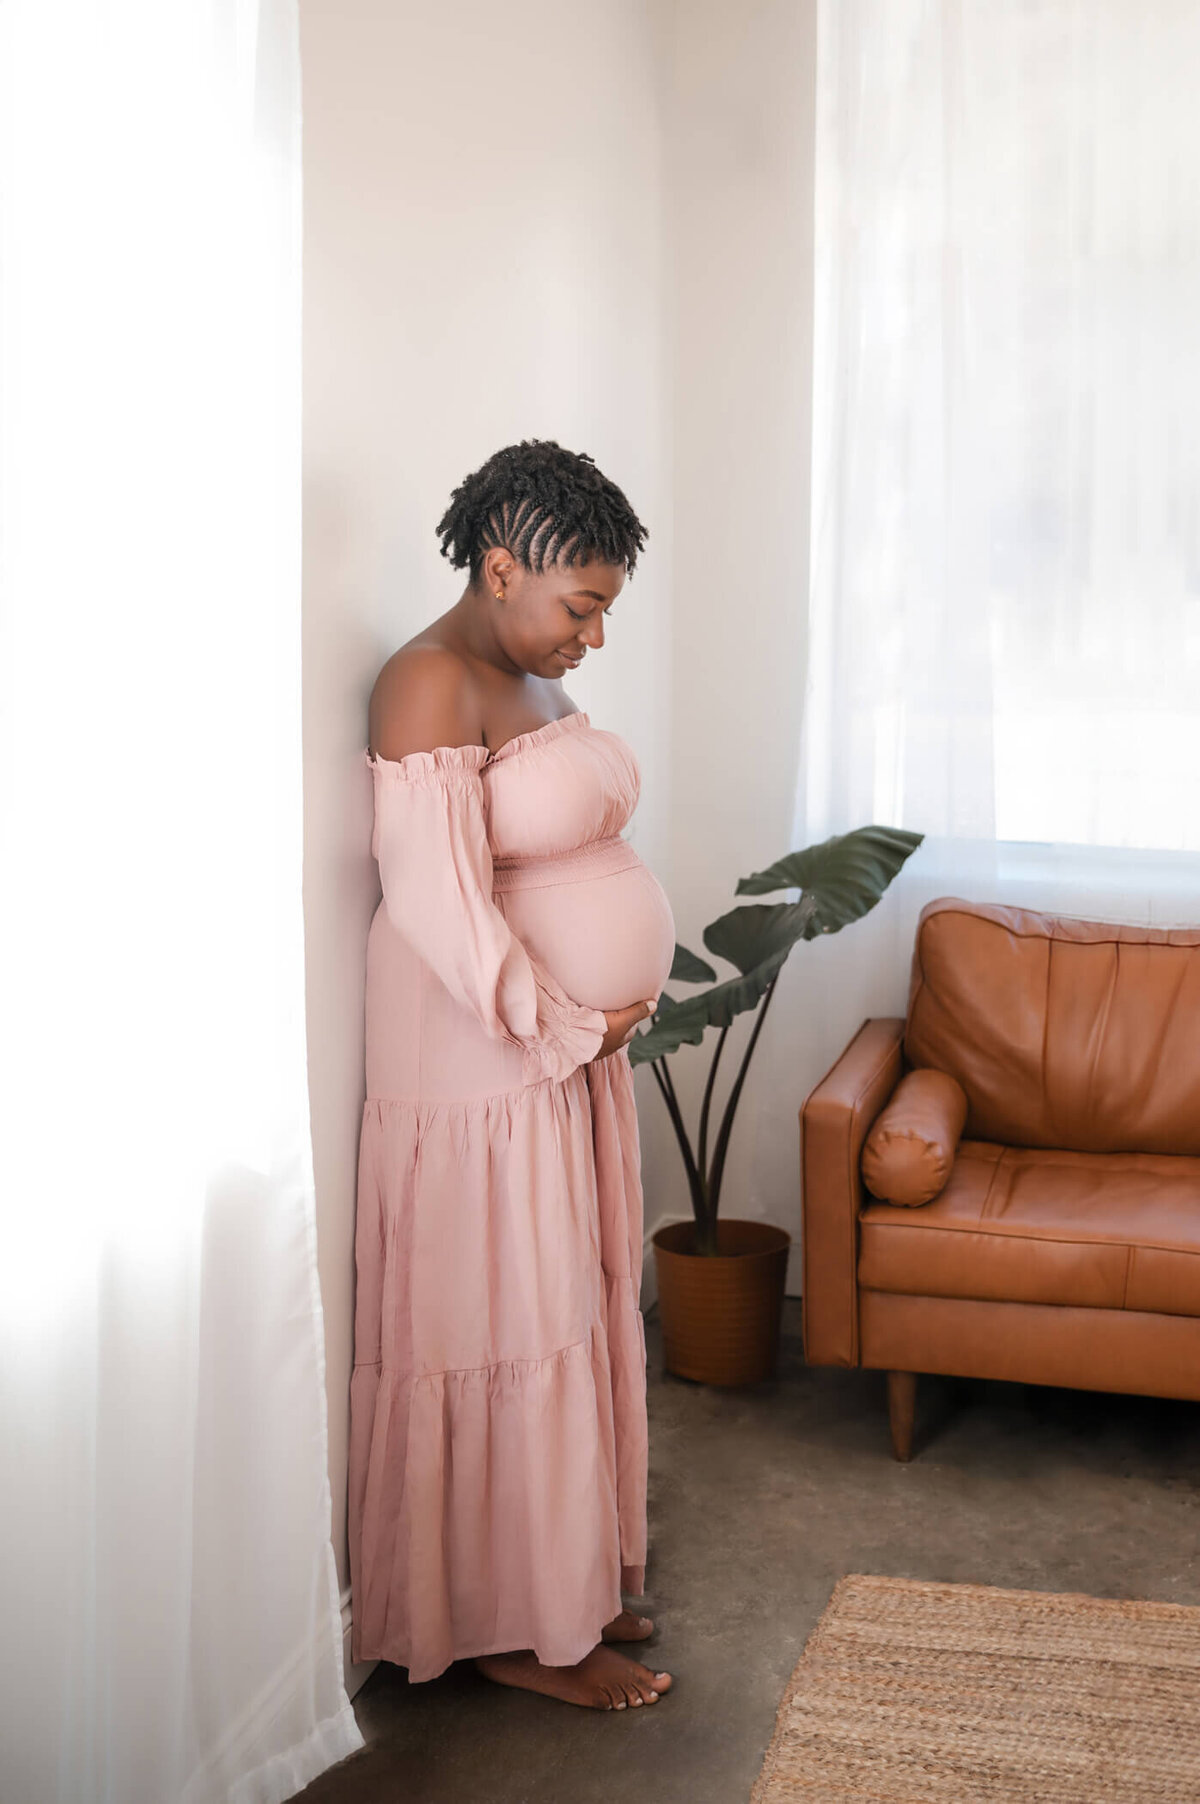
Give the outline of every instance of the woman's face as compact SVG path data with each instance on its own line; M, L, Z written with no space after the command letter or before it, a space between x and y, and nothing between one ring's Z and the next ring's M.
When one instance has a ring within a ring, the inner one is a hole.
M502 560L488 589L493 596L494 619L498 641L512 660L531 674L557 679L578 668L584 656L604 647L607 612L625 584L625 563L611 564L595 560L570 566L551 564L540 574L525 569L505 553L489 553L486 562L497 554ZM496 590L503 590L504 601L494 599Z

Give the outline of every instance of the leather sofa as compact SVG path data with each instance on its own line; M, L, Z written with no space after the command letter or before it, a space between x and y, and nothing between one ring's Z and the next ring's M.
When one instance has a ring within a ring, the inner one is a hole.
M917 1373L932 1373L1200 1400L1200 928L1150 929L941 897L925 906L917 923L906 1017L868 1019L801 1107L804 1351L809 1364L867 1367L886 1371L893 1452L899 1460L911 1457Z

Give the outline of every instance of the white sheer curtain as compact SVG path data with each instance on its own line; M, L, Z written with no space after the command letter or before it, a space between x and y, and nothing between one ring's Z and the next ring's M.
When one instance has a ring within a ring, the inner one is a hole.
M815 351L810 649L794 842L802 845L871 820L924 832L928 837L872 917L825 945L816 978L838 1018L833 1037L871 1011L903 1012L912 929L923 901L945 893L1157 925L1200 921L1200 186L1200 6L1172 0L820 0L818 16Z
M0 1691L0 1794L7 1804L276 1804L363 1743L344 1689L326 1450L323 1326L317 1283L305 1047L301 894L300 573L300 97L296 0L8 0L0 9L0 580L0 1113L0 1587L5 1665Z

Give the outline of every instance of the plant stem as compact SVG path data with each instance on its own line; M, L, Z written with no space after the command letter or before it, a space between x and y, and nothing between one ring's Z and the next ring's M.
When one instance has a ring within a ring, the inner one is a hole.
M778 980L778 971L766 990L735 1081L730 1093L718 1133L708 1185L708 1196L714 1225L716 1221L725 1160L737 1103L755 1045Z
M710 1211L715 1217L715 1209L712 1205L711 1191L707 1181L708 1162L707 1157L707 1143L709 1112L718 1064L729 1030L729 1023L720 1031L704 1092L699 1126L697 1163L701 1173L705 1175L706 1214Z
M704 1197L703 1182L694 1157L672 1082L664 1058L648 1061L662 1094L676 1133L685 1165L693 1207L697 1220L702 1218Z
M677 1102L677 1098L669 1065L665 1057L655 1061L656 1067L660 1067L666 1089L671 1098Z

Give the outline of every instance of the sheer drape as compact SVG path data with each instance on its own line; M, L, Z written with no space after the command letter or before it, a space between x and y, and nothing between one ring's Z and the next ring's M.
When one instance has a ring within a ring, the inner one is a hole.
M5 1667L0 1693L0 1793L8 1804L276 1804L363 1743L345 1693L327 1470L322 1310L317 1286L305 1047L301 894L300 581L300 100L296 0L7 0L0 14L0 824L5 871L0 891L0 1443L0 1569Z
M810 646L794 844L874 820L930 836L877 910L811 968L839 1019L832 1037L873 1009L902 1012L912 931L923 901L947 893L1161 924L1200 919L1200 434L1200 133L1194 88L1200 60L1200 10L1186 0L1093 0L821 0L818 16L814 468Z

